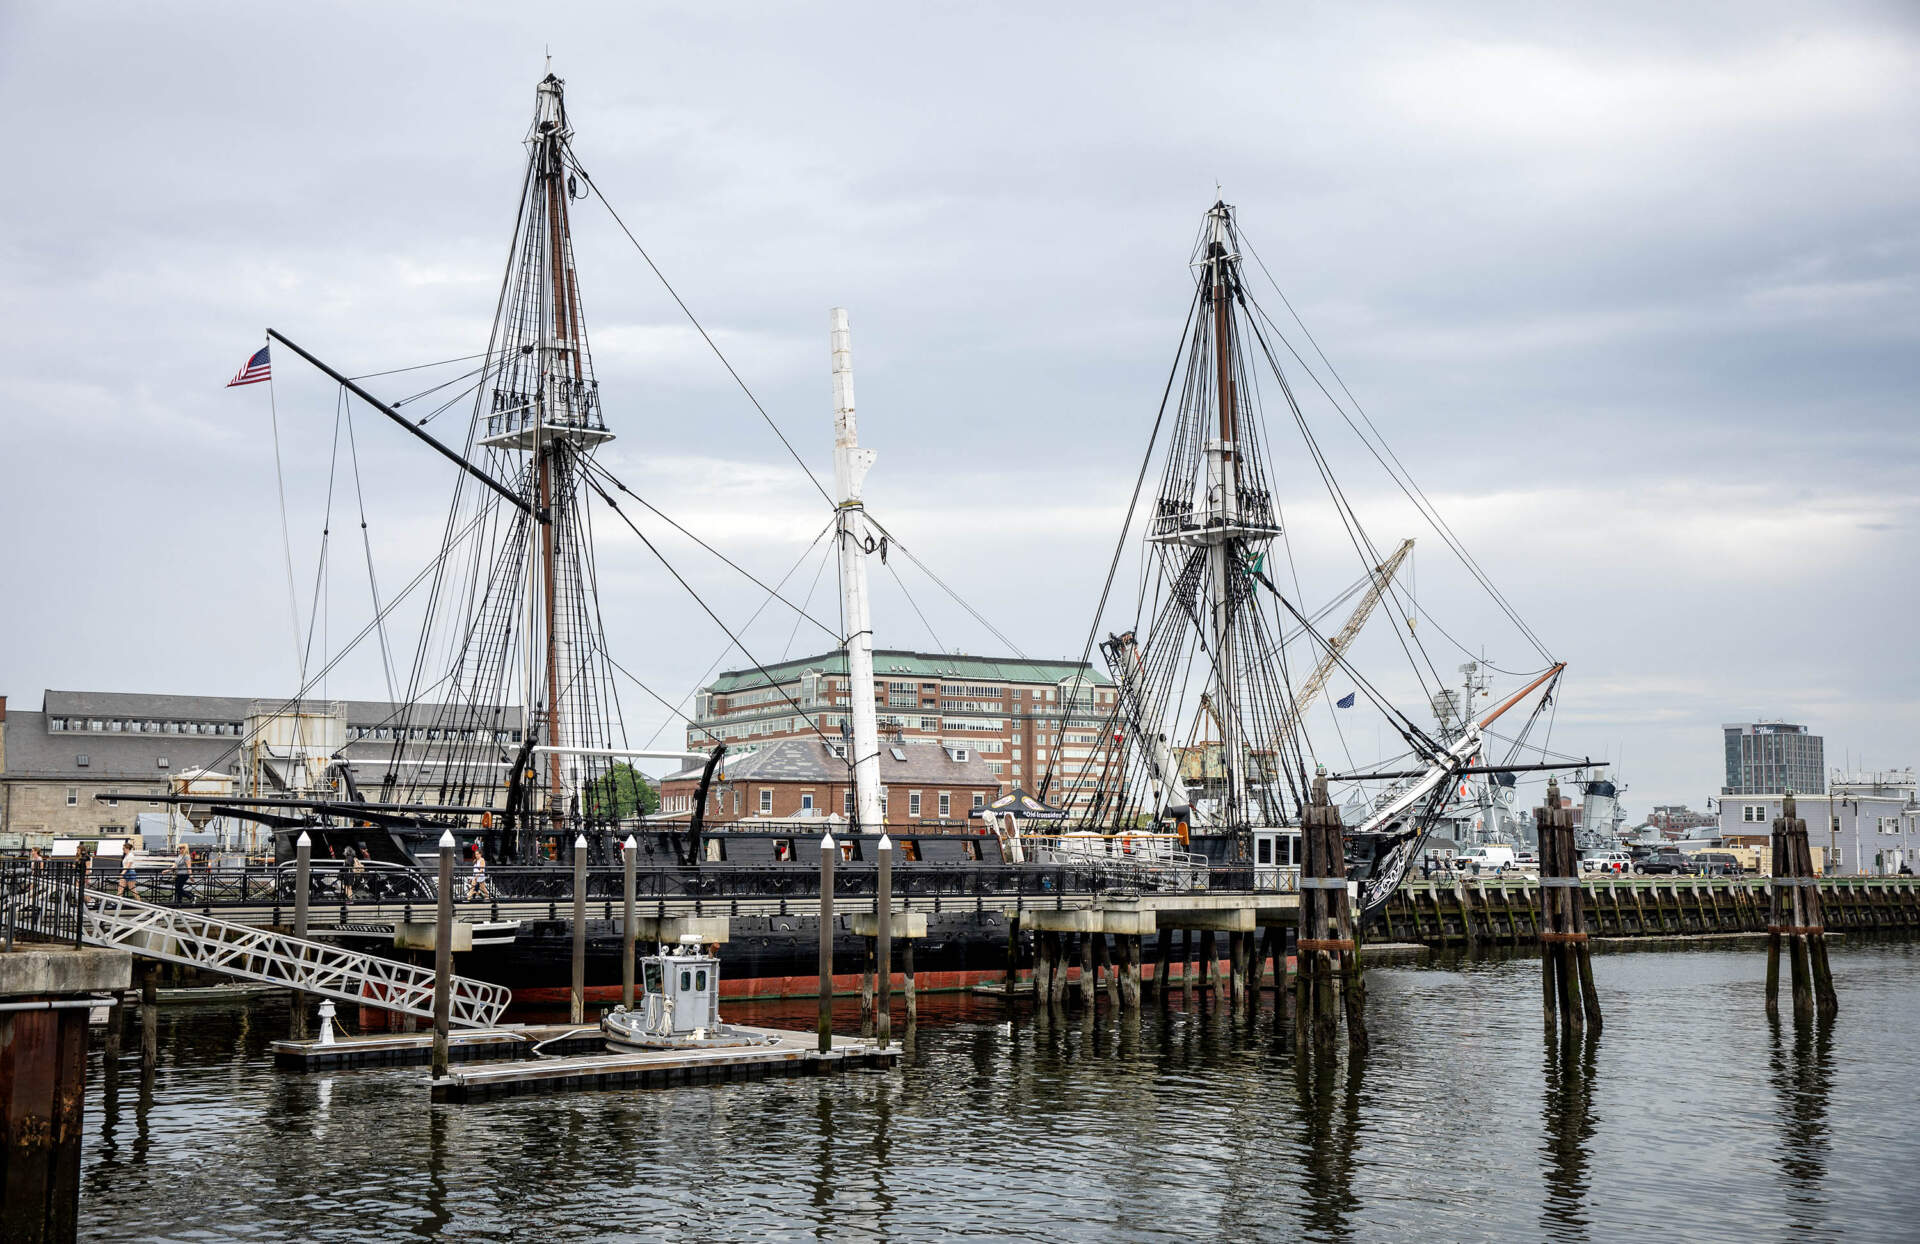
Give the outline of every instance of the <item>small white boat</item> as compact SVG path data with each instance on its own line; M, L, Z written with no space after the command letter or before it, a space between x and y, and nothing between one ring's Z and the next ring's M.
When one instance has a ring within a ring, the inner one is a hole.
M601 1030L611 1051L723 1048L768 1043L764 1033L721 1023L717 1011L720 966L717 957L702 952L697 936L689 934L675 948L639 958L640 994L632 1011L620 1005L602 1017Z

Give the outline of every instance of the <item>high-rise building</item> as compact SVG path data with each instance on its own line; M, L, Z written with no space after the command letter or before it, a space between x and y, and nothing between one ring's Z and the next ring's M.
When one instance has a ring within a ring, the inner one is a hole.
M1811 734L1806 726L1776 721L1723 724L1725 747L1725 784L1721 793L1728 795L1779 793L1790 790L1800 794L1817 794L1825 792L1824 737Z

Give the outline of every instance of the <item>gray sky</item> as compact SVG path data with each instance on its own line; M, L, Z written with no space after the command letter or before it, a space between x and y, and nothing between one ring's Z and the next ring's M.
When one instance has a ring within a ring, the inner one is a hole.
M271 324L353 373L474 353L485 346L544 48L565 80L581 159L816 470L830 475L826 308L850 307L863 438L882 455L868 489L875 513L1031 655L1078 655L1187 306L1189 244L1218 183L1273 274L1372 418L1495 580L1570 671L1553 730L1556 749L1623 759L1630 807L1706 797L1721 783L1718 722L1763 716L1805 721L1826 736L1832 763L1920 764L1914 624L1920 497L1920 18L1909 4L1620 4L1584 18L1525 4L1100 7L613 5L569 11L377 4L318 10L20 4L0 8L0 107L14 120L0 358L7 380L0 691L33 706L42 687L276 694L296 684L266 387L222 389ZM822 504L596 202L576 206L582 287L615 443L604 460L657 504L763 576L785 574L826 519ZM1415 588L1446 631L1509 670L1539 666L1300 375L1312 420L1377 541L1420 536ZM725 640L631 539L608 532L602 565L610 638L624 665L672 697L719 657ZM444 466L366 411L356 424L369 532L383 584L401 584L433 549L451 480ZM331 386L282 352L275 387L301 609L310 608L335 425ZM1328 597L1359 573L1285 426L1271 426L1305 598ZM336 486L328 642L367 619L366 571L344 465ZM999 645L922 577L902 574L944 646L989 653ZM759 593L671 539L663 546L730 620L750 613ZM884 573L875 618L883 646L934 642ZM1418 693L1391 638L1376 625L1358 655L1408 698ZM767 613L748 639L762 660L787 651L792 620ZM383 695L377 665L351 660L331 693ZM1376 751L1371 717L1342 719L1356 760ZM643 739L665 715L633 691L626 716ZM1462 654L1427 632L1443 671ZM832 618L830 573L812 599Z

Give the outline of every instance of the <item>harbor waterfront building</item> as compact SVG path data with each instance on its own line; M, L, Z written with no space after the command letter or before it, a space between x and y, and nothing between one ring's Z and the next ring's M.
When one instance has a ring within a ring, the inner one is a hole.
M1826 872L1831 875L1862 876L1897 876L1903 867L1920 874L1920 803L1916 802L1915 770L1909 769L1833 773L1824 793L1794 793L1799 817L1806 822L1810 845L1823 853ZM1785 791L1728 796L1720 800L1718 831L1723 842L1760 846L1768 843L1774 818L1781 816Z
M1745 795L1792 790L1800 794L1824 793L1826 772L1823 736L1811 734L1806 726L1777 721L1723 724L1726 772L1722 795Z
M521 742L521 710L509 707L474 716L490 724L466 729L443 728L433 706L415 705L406 723L403 706L381 701L270 699L47 689L37 712L10 708L0 695L0 852L50 847L57 838L87 843L135 837L140 814L162 811L163 805L148 798L172 794L236 794L340 793L331 758L342 757L362 792L374 800L399 758L399 780L437 775L450 765L474 763L477 733L488 732L502 750ZM267 839L264 828L240 826L238 846L258 846ZM493 800L503 807L506 760L502 757ZM121 792L133 797L101 801L96 794Z
M825 831L848 824L853 816L854 790L844 742L814 737L773 739L739 755L730 750L714 773L708 792L703 826L753 828L756 822L819 822ZM986 822L971 815L1001 794L1001 780L969 744L945 745L937 740L895 737L880 740L881 814L888 831L968 832L987 829ZM698 763L661 779L661 810L654 820L690 820L704 766ZM725 846L708 844L709 857L718 859Z
M1046 792L1048 802L1067 808L1082 808L1100 792L1102 765L1086 763L1108 745L1104 731L1116 705L1114 682L1087 663L879 649L873 653L874 691L883 755L889 739L930 743L977 758L995 781L1037 793L1052 759L1055 779ZM840 739L849 722L849 693L845 654L837 651L751 668L724 672L695 694L695 710L686 732L688 750L707 751L717 742L726 742L730 756L785 738Z

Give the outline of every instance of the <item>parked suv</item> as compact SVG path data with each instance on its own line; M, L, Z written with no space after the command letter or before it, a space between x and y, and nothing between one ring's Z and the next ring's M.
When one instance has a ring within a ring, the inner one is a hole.
M1744 871L1737 856L1723 852L1703 851L1694 854L1692 858L1696 872L1703 876L1742 876Z
M1656 850L1637 855L1632 859L1631 872L1635 875L1689 875L1695 871L1694 862L1678 850Z
M1594 873L1615 876L1625 873L1631 868L1632 861L1625 852L1613 851L1583 857L1579 863L1582 873Z

